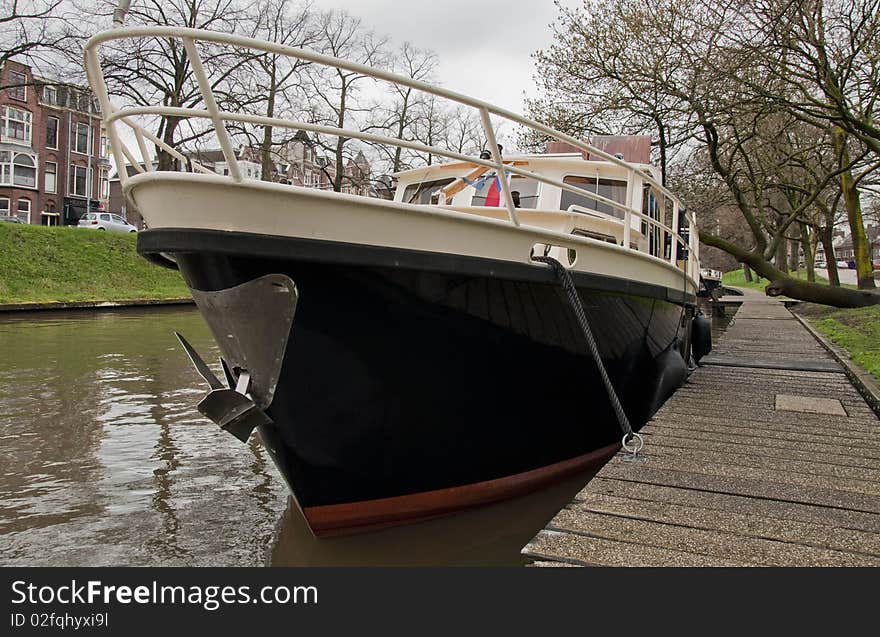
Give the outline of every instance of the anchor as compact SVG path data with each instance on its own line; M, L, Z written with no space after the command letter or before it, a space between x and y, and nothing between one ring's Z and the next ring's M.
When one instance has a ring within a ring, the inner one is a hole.
M225 359L220 359L228 385L226 386L218 379L188 341L180 333L174 332L196 370L209 386L211 391L197 404L198 411L225 430L243 442L247 442L254 429L260 425L270 424L274 421L252 401L248 394L251 382L251 374L246 370L241 370L236 380Z
M292 279L282 274L269 274L233 287L215 291L191 290L193 298L220 348L222 355L220 359L226 380L225 384L216 376L186 339L180 333L174 332L196 370L209 386L209 393L197 404L198 411L243 442L247 441L254 428L274 422L266 413L272 402L286 351L298 298L298 292Z

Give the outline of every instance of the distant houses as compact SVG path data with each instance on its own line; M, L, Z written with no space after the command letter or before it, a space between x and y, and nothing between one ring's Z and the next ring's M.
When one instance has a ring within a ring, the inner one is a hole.
M834 250L834 261L850 261L854 260L854 248L851 233L836 229L832 242ZM880 225L872 224L865 227L868 241L869 257L874 262L880 260ZM820 242L817 246L816 258L816 262L827 262L823 246Z
M16 216L23 222L36 225L68 225L77 223L80 216L90 210L106 209L108 204L110 166L107 140L104 134L98 104L89 88L41 77L28 65L9 60L0 67L0 85L7 87L0 92L0 216Z
M850 261L854 259L854 251L852 237L848 232L846 235L838 238L834 244L835 253L838 260ZM866 231L869 248L869 255L873 261L880 259L880 226L876 225L868 225Z

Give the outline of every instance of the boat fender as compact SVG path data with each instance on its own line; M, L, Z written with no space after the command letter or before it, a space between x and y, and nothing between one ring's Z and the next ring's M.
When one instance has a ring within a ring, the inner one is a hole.
M647 417L652 416L675 391L684 384L688 373L687 364L678 350L676 342L655 359L657 383L651 401L651 407Z
M693 358L699 364L700 360L712 350L711 321L702 314L698 314L693 318L691 328L691 338Z

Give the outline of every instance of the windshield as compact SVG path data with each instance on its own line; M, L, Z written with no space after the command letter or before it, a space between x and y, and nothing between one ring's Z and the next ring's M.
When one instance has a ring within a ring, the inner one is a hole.
M454 178L442 179L411 184L405 188L402 199L403 203L427 204L431 202L431 196L439 189L453 182Z
M490 173L485 177L477 179L473 183L475 193L471 202L471 206L505 206L504 199L500 189L501 185L495 173ZM515 207L520 208L529 208L533 209L537 207L539 183L537 180L513 174L510 178L510 188Z
M624 204L626 199L627 181L584 176L568 176L564 178L564 183L573 185L587 191L592 192L618 203ZM563 191L560 204L560 210L568 210L572 206L595 211L620 218L624 218L624 213L620 210L573 192Z

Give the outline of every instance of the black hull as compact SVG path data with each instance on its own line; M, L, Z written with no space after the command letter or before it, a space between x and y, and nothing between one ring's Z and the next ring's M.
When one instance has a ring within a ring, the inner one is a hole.
M613 446L622 434L585 341L564 294L547 267L367 248L323 244L231 233L155 230L139 235L139 252L157 260L159 253L172 254L190 288L203 291L223 290L270 273L283 273L295 281L300 299L274 399L267 412L275 423L261 428L262 435L302 509L386 499L476 484L530 472ZM600 277L574 276L605 365L634 429L642 426L672 390L667 367L671 348L682 349L691 300L678 291Z

